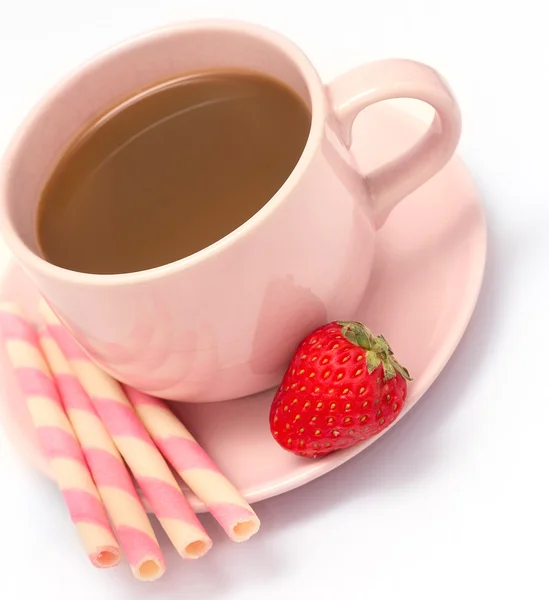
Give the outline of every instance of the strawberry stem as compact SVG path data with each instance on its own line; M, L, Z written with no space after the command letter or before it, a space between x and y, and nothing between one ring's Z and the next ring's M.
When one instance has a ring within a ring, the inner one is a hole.
M381 365L383 369L385 381L392 379L397 373L410 382L412 379L407 369L398 363L387 341L382 335L374 336L372 332L361 323L353 321L337 322L341 327L342 333L348 341L362 348L366 351L366 361L369 374Z

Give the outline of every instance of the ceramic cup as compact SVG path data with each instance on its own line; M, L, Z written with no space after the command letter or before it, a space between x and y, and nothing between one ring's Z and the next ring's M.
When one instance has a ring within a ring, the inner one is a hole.
M22 126L4 158L0 173L0 227L12 252L78 342L96 362L121 381L163 398L193 402L216 401L247 395L277 384L297 344L311 329L332 319L352 319L367 285L374 252L376 232L399 202L443 167L455 150L460 134L460 115L455 99L442 78L430 67L408 60L388 60L363 65L325 85L305 55L289 40L263 27L228 21L203 21L173 26L145 34L105 52L66 78L38 106ZM97 116L143 89L189 72L234 66L268 74L290 85L312 109L310 134L297 166L272 199L248 221L216 243L184 259L146 271L115 275L84 274L57 267L41 258L36 237L36 208L44 185L64 150ZM352 154L352 124L359 113L377 101L406 97L428 102L435 110L432 124L416 145L373 173L358 173Z

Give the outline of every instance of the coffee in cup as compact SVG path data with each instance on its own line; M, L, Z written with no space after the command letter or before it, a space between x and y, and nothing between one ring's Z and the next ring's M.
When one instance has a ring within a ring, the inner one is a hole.
M75 271L98 274L128 273L157 267L188 256L212 244L240 226L267 203L292 172L304 148L310 128L311 114L307 105L289 86L270 76L250 71L223 69L194 73L154 86L107 111L81 133L64 153L44 189L38 209L38 241L44 258L55 265Z

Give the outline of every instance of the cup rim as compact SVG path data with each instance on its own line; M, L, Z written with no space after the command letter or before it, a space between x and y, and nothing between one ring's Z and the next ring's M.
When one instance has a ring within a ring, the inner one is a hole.
M326 103L321 79L311 62L301 49L284 35L262 25L228 19L199 19L155 28L133 36L100 52L68 73L40 99L18 127L0 163L0 232L14 256L28 268L51 279L98 286L113 287L142 283L171 276L215 256L232 245L242 236L257 228L284 200L297 185L313 159L315 150L320 146L326 114ZM45 111L75 76L86 70L96 68L116 54L167 35L195 31L201 29L211 31L220 30L253 35L278 47L297 67L306 85L311 104L311 123L308 137L299 159L293 170L277 191L253 216L219 240L190 255L169 263L145 270L116 274L98 274L75 271L50 263L31 250L23 241L13 226L9 213L6 175L25 150L25 133L32 128L39 127Z

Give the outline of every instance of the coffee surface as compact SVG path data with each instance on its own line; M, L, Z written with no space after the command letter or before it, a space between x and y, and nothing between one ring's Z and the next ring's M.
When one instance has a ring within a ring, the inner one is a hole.
M263 75L239 71L220 70L186 76L155 87L114 108L80 135L63 156L44 189L37 216L38 239L44 258L52 263L75 271L102 274L135 272L166 264L192 254L219 240L249 219L276 193L295 167L306 143L311 123L310 111L302 99L283 83Z

